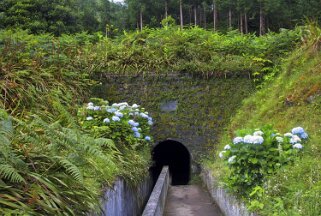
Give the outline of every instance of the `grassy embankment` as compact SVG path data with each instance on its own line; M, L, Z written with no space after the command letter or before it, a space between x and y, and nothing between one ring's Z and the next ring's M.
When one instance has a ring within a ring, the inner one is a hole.
M284 59L281 68L281 73L276 77L266 82L262 89L243 101L243 104L231 121L220 141L214 159L204 162L212 169L214 174L225 184L227 180L230 171L227 165L218 156L218 151L222 150L225 145L231 142L235 131L241 129L250 128L254 129L270 124L281 133L285 133L289 131L294 127L301 126L308 132L309 138L303 149L297 156L294 161L276 171L276 173L265 177L263 184L258 183L261 187L259 193L248 194L241 197L245 201L262 215L320 215L321 211L321 167L320 163L321 139L321 36L321 29L315 26L310 26L306 31L303 40L303 45L292 52L289 57ZM231 192L238 195L237 191Z

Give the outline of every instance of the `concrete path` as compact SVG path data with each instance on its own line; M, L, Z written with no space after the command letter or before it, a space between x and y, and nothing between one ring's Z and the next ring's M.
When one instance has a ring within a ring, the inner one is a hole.
M195 185L183 185L179 186L170 186L167 197L165 209L164 214L166 216L223 216L220 210L217 206L212 200L207 190L203 189L201 186Z

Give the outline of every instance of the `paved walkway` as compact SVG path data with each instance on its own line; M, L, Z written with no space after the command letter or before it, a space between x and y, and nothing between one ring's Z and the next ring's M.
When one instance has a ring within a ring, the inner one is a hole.
M200 186L196 185L182 185L180 186L170 186L167 197L165 209L164 214L166 216L223 216L223 215L217 206L212 200L208 192Z

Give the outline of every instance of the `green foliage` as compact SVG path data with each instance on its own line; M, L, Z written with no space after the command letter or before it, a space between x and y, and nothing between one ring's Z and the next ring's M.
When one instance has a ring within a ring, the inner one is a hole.
M225 182L232 191L244 197L251 197L257 192L253 191L254 187L263 186L263 182L267 177L276 173L281 167L293 162L298 155L298 151L302 148L301 141L304 142L308 135L302 130L302 132L294 134L288 133L284 135L280 134L270 126L266 126L259 130L252 131L250 130L241 130L236 133L238 137L234 138L233 143L225 146L225 150L220 153L221 157L226 159L230 171L228 177ZM293 133L297 130L302 128L293 128Z
M263 182L261 186L264 189L260 196L253 194L249 204L250 208L258 211L260 215L318 215L321 211L320 206L320 190L321 174L320 159L321 139L319 131L321 123L320 118L320 101L321 89L320 82L321 78L320 71L320 28L314 25L310 25L302 29L305 33L303 38L304 44L299 48L292 52L290 56L283 60L277 76L271 79L258 91L250 97L244 100L242 107L238 111L228 127L225 135L221 137L220 146L222 147L229 142L230 136L237 128L255 128L260 125L273 124L276 129L280 131L287 131L291 128L299 124L303 126L310 133L309 142L304 147L304 154L299 154L299 156L294 162L280 168L273 175L269 175ZM226 167L221 160L215 160L215 162L208 162L215 171L216 175L226 177L227 171ZM246 196L242 198L248 201L250 197Z
M119 148L123 148L121 145L131 149L136 149L144 145L148 144L148 142L152 141L150 135L150 128L153 124L153 120L143 108L135 104L131 106L126 103L122 103L109 105L108 101L106 101L99 99L92 99L93 102L88 103L88 105L82 107L78 112L79 122L83 129L87 130L91 134L96 137L103 137L112 139L117 143Z

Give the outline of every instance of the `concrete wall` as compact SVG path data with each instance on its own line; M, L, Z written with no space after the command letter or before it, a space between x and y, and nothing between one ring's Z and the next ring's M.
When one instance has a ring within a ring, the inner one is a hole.
M139 185L135 186L128 185L123 179L118 179L115 183L112 188L107 189L104 195L102 203L103 213L102 215L107 216L130 216L141 215L141 214L146 203L152 190L153 183L151 177L147 176L145 180L140 183Z
M213 199L218 205L223 213L227 216L256 216L258 215L254 213L250 213L246 208L245 204L239 201L233 196L232 195L227 193L221 186L220 188L218 181L213 176L209 170L203 168L201 174L202 179L205 184L207 187Z
M160 174L155 186L142 215L143 216L162 216L165 208L167 194L170 182L170 177L169 170L167 166L165 166Z
M111 77L101 80L102 84L94 89L94 96L106 99L111 103L125 101L131 104L136 103L144 107L154 119L155 124L152 129L152 133L155 143L171 138L180 142L187 146L193 157L195 159L217 143L217 138L229 122L230 118L241 104L242 100L252 92L253 88L253 82L247 78L237 77L226 79L207 79L181 74L176 74L176 76L163 76L151 77L147 76L127 77L117 76Z

